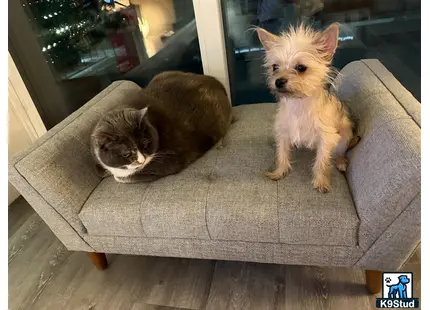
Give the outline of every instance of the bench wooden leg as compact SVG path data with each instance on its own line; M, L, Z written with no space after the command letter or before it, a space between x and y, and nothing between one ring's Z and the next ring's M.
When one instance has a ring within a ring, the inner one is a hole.
M366 286L367 289L369 293L373 294L377 294L381 292L382 288L382 271L369 270L365 270Z
M107 260L105 255L106 254L102 253L89 252L87 253L89 257L98 270L103 270L107 268Z

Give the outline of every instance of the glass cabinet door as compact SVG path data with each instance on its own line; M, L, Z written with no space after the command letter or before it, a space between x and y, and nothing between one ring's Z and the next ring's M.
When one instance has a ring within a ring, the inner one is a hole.
M113 81L121 79L133 81L143 87L158 73L168 70L178 70L199 73L203 71L192 0L21 0L9 0L9 50L28 88L38 110L47 128L52 127L81 106Z

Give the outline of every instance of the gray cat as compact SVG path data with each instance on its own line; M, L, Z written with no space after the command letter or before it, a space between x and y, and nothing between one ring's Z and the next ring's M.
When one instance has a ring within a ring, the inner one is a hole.
M103 175L112 174L116 181L123 183L148 182L180 172L214 146L227 132L232 120L232 109L225 89L221 83L213 77L181 72L172 71L162 73L153 78L147 87L141 90L137 98L131 98L126 108L112 111L103 116L94 129L92 136L92 149L99 174Z

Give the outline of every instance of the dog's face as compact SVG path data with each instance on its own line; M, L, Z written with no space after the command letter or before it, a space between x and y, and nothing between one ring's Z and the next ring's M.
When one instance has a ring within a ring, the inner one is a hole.
M317 32L308 27L301 25L277 36L268 32L258 27L257 31L259 38L266 51L264 65L267 71L267 80L269 88L277 95L282 96L302 98L311 96L318 90L324 88L327 82L331 71L330 64L337 47L339 28L338 24L333 24L323 32Z
M405 275L401 275L403 276L399 276L399 282L403 284L406 284L410 282L409 278Z

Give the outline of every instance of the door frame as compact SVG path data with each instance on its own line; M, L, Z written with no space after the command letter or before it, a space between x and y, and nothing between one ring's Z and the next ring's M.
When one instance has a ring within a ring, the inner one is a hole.
M9 52L8 54L8 155L11 156L17 151L23 151L22 147L29 146L28 143L32 143L46 133L46 128L36 108L24 82ZM10 204L19 197L19 192L8 182L8 205L12 205ZM18 126L18 128L22 128L21 134L28 137L28 140L24 137L11 136L11 121L15 121L14 126ZM10 147L10 139L19 139L19 147ZM21 141L27 141L24 143Z
M8 0L8 50L25 83L27 89L41 118L48 129L52 127L70 113L67 107L65 99L59 87L56 78L50 68L45 59L37 37L26 14L27 8L20 1ZM56 104L48 105L44 105L40 102L53 102Z
M224 85L231 101L231 95L227 57L226 48L221 0L193 0L193 4L201 55L204 74L213 76L219 80Z
M8 54L8 100L12 109L20 123L23 125L32 142L36 140L46 132L46 128L37 110L25 84L9 52Z

